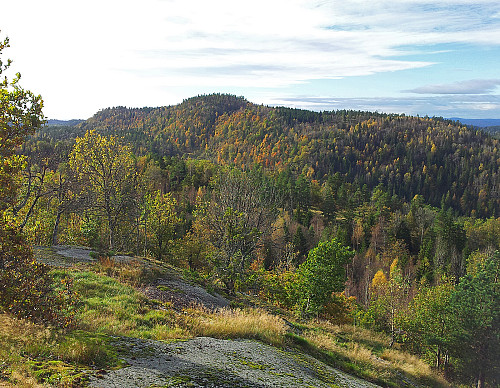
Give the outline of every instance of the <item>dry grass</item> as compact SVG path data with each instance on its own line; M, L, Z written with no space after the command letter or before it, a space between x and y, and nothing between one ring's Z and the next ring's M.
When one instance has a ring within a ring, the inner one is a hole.
M23 320L17 320L6 314L0 313L0 387L35 387L39 386L34 378L29 376L29 372L22 361L20 350L31 341L45 341L48 334L42 326L35 325Z
M433 371L429 365L417 357L408 353L392 349L385 349L381 355L382 358L390 362L393 368L401 370L410 375L415 376L420 379L433 379L444 385L447 383L444 378Z
M224 308L213 312L200 312L198 309L197 318L193 318L191 329L194 335L221 338L246 338L257 339L275 345L282 345L284 341L284 336L286 332L286 326L284 321L280 318L276 316L259 309L248 309L244 310L238 309L233 310Z
M94 267L94 271L98 273L107 275L117 279L121 282L136 287L145 284L158 275L157 270L146 267L137 260L123 263L117 261L111 257L102 256L98 258L98 263Z
M6 387L7 388L15 387L18 388L42 388L47 386L37 382L35 378L29 375L30 371L26 369L24 365L17 365L15 369L13 369L10 378L12 382L0 382L0 388Z
M357 328L347 325L338 326L323 322L314 322L313 329L304 334L304 338L318 348L338 355L357 365L362 369L365 376L380 381L396 381L400 372L422 383L426 386L447 386L446 380L423 361L413 355L394 349L389 349L389 338L385 334L373 332L369 330Z
M323 320L316 320L311 322L310 326L320 329L335 335L348 337L351 341L358 342L374 347L378 346L385 347L389 347L391 340L387 334L380 332L375 332L371 330L357 326L345 324L339 325Z
M52 332L47 328L43 326L34 324L28 321L14 318L7 314L0 314L0 343L4 344L8 343L17 344L21 344L23 345L35 342L45 342L52 336Z
M77 335L70 337L69 336L63 339L55 346L53 351L55 356L60 360L63 360L67 362L80 364L83 365L102 365L106 364L108 357L107 352L102 341L94 338L82 338Z
M166 325L157 325L152 329L150 331L151 339L160 340L186 339L191 337L191 334L185 329L178 326L173 328Z
M382 346L386 347L390 346L391 341L390 336L384 333L380 332L375 332L371 330L363 328L350 325L342 325L341 329L344 333L348 334L353 341L360 342L374 346Z
M41 345L52 342L53 334L49 329L40 325L36 325L27 321L14 318L7 314L0 313L0 375L9 380L2 381L0 378L0 386L9 387L42 387L30 373L30 370L24 362L22 355L24 351L36 344Z
M73 381L81 371L81 366L85 365L84 369L92 365L102 366L107 364L110 359L102 340L94 336L84 332L63 333L52 328L34 324L28 321L14 318L7 314L0 314L0 385L20 387L41 387L37 378L36 364L38 369L43 368L46 373L39 379L50 378L51 374L59 373L61 381ZM58 364L51 364L46 362L58 361Z
M382 368L386 367L388 363L374 355L370 349L356 342L348 342L347 344L339 345L331 335L324 333L313 331L309 331L303 337L313 344L318 348L339 354L355 363L366 365L370 365L376 368Z

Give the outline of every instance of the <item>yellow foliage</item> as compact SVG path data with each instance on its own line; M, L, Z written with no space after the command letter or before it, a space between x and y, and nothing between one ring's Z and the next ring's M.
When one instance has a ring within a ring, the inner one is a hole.
M396 270L397 271L399 270L398 265L398 258L394 259L390 267L390 278L393 279L396 274Z
M384 287L388 284L388 281L386 276L382 270L378 270L374 277L373 276L371 287L374 289L378 289Z

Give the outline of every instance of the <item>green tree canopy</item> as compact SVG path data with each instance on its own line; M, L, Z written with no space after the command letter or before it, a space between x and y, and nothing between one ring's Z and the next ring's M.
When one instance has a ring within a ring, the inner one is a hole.
M298 286L300 298L299 303L301 311L305 314L310 315L317 315L321 310L333 292L343 291L345 286L346 277L345 266L354 253L347 247L341 244L337 239L325 242L320 242L317 247L313 248L309 253L305 262L298 267Z
M464 373L477 379L477 387L484 387L487 380L499 382L500 370L500 256L498 251L494 256L490 256L487 260L479 263L473 274L468 274L461 279L450 299L458 327L454 334L455 355L463 360L463 369Z
M450 341L450 335L456 327L450 302L454 287L451 282L445 282L435 287L428 287L421 289L409 305L407 310L401 311L398 318L405 334L405 342L415 351L421 354L424 354L434 362L437 368L441 367L444 356L449 355Z
M115 249L116 230L120 220L133 205L136 182L136 171L130 147L121 145L116 137L112 136L108 137L102 136L94 131L88 131L84 137L76 139L75 145L70 155L69 163L78 178L86 188L85 195L89 198L90 209L105 217L109 234L109 249Z

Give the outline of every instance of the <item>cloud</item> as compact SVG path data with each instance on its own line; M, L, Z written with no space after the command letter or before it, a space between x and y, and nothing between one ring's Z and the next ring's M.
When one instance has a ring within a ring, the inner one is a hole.
M103 107L117 105L138 106L175 104L194 91L246 88L275 89L275 95L284 94L283 88L307 84L312 80L326 80L402 71L433 66L442 44L500 46L500 3L496 0L352 0L343 2L328 0L257 0L237 3L232 0L142 0L88 0L84 2L71 2L59 0L17 0L3 3L0 18L3 33L11 37L12 48L8 55L15 60L14 68L22 73L27 87L44 95L47 116L72 118L90 114ZM23 24L11 17L23 9Z
M280 106L285 105L305 109L309 109L318 111L323 110L354 109L352 110L375 111L389 113L403 113L411 115L476 118L491 118L500 117L500 95L444 95L443 96L409 97L404 98L388 97L364 98L349 98L302 96L291 96L279 99L269 98L266 103L272 106Z
M163 2L167 16L163 21L163 28L155 39L159 46L149 50L138 48L141 58L124 62L123 70L146 75L161 74L160 83L166 86L193 85L209 85L269 87L282 87L305 82L314 79L331 79L413 69L434 65L433 61L404 58L414 53L416 45L425 54L423 47L445 43L489 43L500 42L500 27L493 15L500 12L500 5L491 0L471 1L456 0L431 3L421 0L402 0L397 2L385 0L355 0L344 3L327 1L283 0L257 0L234 7L234 2L227 0L204 2L193 0L171 0ZM258 69L271 69L264 73ZM414 45L410 51L408 45Z
M403 91L406 92L420 94L483 94L493 92L500 83L500 79L476 79L472 80L462 81L449 84L442 84L428 85L409 90Z

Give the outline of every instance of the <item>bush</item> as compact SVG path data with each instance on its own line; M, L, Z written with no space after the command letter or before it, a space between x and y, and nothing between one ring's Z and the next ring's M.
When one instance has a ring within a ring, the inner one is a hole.
M351 297L347 297L344 292L334 292L329 299L322 310L321 317L329 320L338 324L352 324L357 310L356 298L352 296Z
M24 318L36 323L47 323L63 328L72 326L77 302L76 296L72 289L72 284L70 280L64 277L56 281L50 273L47 265L37 263L30 254L23 256L16 257L4 262L4 267L0 272L0 309L10 313L19 318Z
M290 309L297 303L298 294L296 285L297 279L297 275L295 271L272 272L266 271L263 282L263 286L260 292L260 296L272 303L279 306Z
M354 253L342 244L338 240L334 239L328 242L320 242L317 247L308 252L307 260L298 267L298 280L297 285L299 294L299 298L297 303L300 313L304 315L317 316L322 310L333 292L339 292L343 290L345 286L345 266Z

